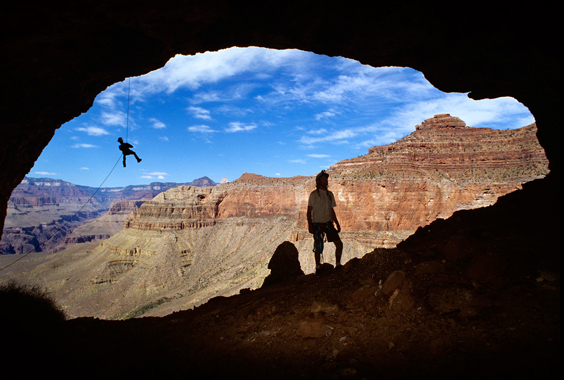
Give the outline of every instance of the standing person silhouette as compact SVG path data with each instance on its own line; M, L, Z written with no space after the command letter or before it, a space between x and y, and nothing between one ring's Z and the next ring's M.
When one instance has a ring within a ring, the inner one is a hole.
M334 210L336 206L335 198L332 192L328 191L328 179L329 175L323 169L316 177L316 190L312 191L309 197L307 211L308 231L314 235L314 245L313 249L316 265L316 275L321 267L320 258L324 248L324 240L326 234L327 240L334 243L336 248L335 254L336 262L335 268L341 267L341 260L343 248L343 244L339 236L341 228ZM333 222L337 228L334 227Z
M139 158L135 152L130 149L134 147L132 145L128 143L124 143L122 138L121 137L117 140L120 144L119 148L122 152L123 154L123 166L126 167L126 156L129 155L134 155L138 163L142 161L143 160Z

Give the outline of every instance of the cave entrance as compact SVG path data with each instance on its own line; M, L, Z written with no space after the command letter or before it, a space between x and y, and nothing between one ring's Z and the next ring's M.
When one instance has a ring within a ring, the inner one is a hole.
M460 118L468 125L502 129L519 128L534 122L533 116L521 103L510 97L475 101L460 93L443 93L426 80L424 74L409 68L394 67L374 68L343 57L329 57L299 50L277 50L255 47L232 49L172 58L163 68L110 86L98 96L90 110L61 126L30 172L29 176L60 178L76 184L97 187L119 156L117 137L125 137L127 123L129 128L129 141L144 161L138 165L133 161L109 179L105 186L113 187L154 182L185 182L205 176L219 182L223 177L231 181L248 172L274 177L279 176L311 175L341 160L365 154L369 147L391 143L413 132L415 125L436 114L447 113ZM127 117L129 91L129 120Z
M120 187L157 182L183 183L205 176L218 182L223 178L233 180L248 172L274 177L309 176L342 160L366 154L370 147L393 143L414 131L416 125L438 114L450 114L465 121L467 125L504 129L520 128L534 122L534 118L524 106L511 97L476 101L461 93L443 93L426 80L423 74L410 68L396 67L374 68L346 58L324 56L298 50L275 50L259 48L231 48L220 51L172 58L163 68L113 85L98 95L92 108L86 113L64 124L39 158L30 175L59 178L72 183L96 188L120 155L117 140L127 134L136 151L143 159L142 164L133 162L113 175L105 186ZM184 246L181 256L183 268L191 265L190 250ZM129 269L135 264L131 263L118 269Z

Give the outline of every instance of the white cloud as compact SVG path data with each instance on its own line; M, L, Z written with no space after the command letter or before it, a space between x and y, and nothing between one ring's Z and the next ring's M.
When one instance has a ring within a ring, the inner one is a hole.
M295 79L276 82L272 84L273 91L268 94L259 95L255 98L272 106L284 102L288 104L299 102L311 104L325 104L329 103L341 105L352 104L356 106L360 104L372 105L394 101L398 102L406 98L406 95L419 97L434 90L431 84L424 78L422 74L408 68L395 67L377 68L370 67L351 60L341 59L341 62L330 67L320 67L318 62L314 62L308 70L292 73ZM314 118L318 120L336 116L339 112L332 108L326 111L315 114ZM327 70L336 70L343 74L327 78L322 76Z
M316 135L321 135L327 133L327 130L323 128L319 128L321 129L311 130L306 133Z
M90 168L86 167L81 167L80 170L90 170Z
M290 163L297 163L304 164L307 162L302 159L295 159L293 160L289 160Z
M160 138L159 136L159 139L165 141L169 141L169 138L165 136L161 136Z
M162 129L166 128L166 125L162 122L155 118L151 118L150 117L149 122L151 122L153 128L158 129Z
M109 135L109 132L102 128L93 126L88 126L84 127L81 127L74 129L81 132L84 132L91 136L96 136Z
M206 125L196 125L188 127L188 131L196 133L213 133L218 131L212 129L210 129L212 128Z
M147 179L157 179L162 180L166 179L165 176L168 176L168 173L164 172L151 172L140 176L140 178Z
M34 172L34 174L43 175L52 176L56 175L56 173L41 171L38 171Z
M414 131L415 125L419 124L426 119L431 118L437 114L447 114L462 119L468 126L483 127L487 127L498 123L502 124L506 123L510 120L520 119L521 114L524 125L512 125L513 128L518 128L531 123L534 119L523 105L510 97L504 97L493 99L486 99L478 101L469 98L467 94L451 93L449 94L444 94L439 97L422 101L407 103L398 108L396 112L381 123L408 131Z
M376 84L371 79L365 76L356 76L342 75L337 78L336 82L330 85L325 89L319 91L315 91L312 96L316 100L324 102L342 103L349 94L365 94L373 88Z
M190 101L193 103L198 104L198 103L215 102L225 101L229 99L227 99L222 97L222 96L219 92L215 91L208 91L204 92L200 92L194 95Z
M229 133L239 132L250 131L258 127L254 124L245 124L238 122L229 122L229 127L224 130Z
M398 140L403 137L398 131L391 130L383 133L376 135L372 138L361 142L355 145L357 149L368 148L376 146L388 145Z
M98 148L98 146L90 144L80 143L82 144L76 144L72 145L72 148Z
M346 142L347 139L353 138L361 134L366 133L364 128L347 128L349 129L340 130L329 132L323 136L317 137L306 136L302 136L299 142L306 145L310 145L318 143L329 142L342 142L340 143Z
M398 104L391 115L376 124L370 124L366 126L345 128L340 130L328 131L324 129L310 130L299 139L300 143L307 146L324 143L339 144L350 144L358 148L363 148L388 144L398 140L415 130L415 126L437 114L448 113L465 121L467 125L481 127L494 127L512 120L522 121L522 125L515 125L510 127L516 128L524 126L534 122L534 118L530 115L525 107L514 99L508 97L475 101L471 99L465 94L454 93L446 94L436 92L433 97L419 101Z
M103 111L101 115L101 122L106 125L113 126L115 126L126 127L127 123L127 114L121 111L115 111L111 112L107 111Z
M373 142L378 141L385 143L393 142L405 135L402 130L398 130L387 126L382 126L378 124L373 124L365 126L357 127L352 127L340 130L329 131L323 130L323 133L317 133L315 134L309 133L301 137L298 141L305 146L310 146L323 143L340 144L352 144L351 140L362 138L362 136L370 136L369 141ZM364 146L364 143L357 143L358 147ZM390 141L387 141L391 138L394 138Z
M96 99L96 102L104 106L112 108L115 106L115 102L113 97L111 96L107 96L110 95L105 93L105 91L102 96L100 98Z
M221 92L214 90L210 90L202 92L195 93L189 101L193 104L197 104L211 102L224 102L222 103L231 102L247 99L250 92L258 85L251 83L240 83L223 88Z
M209 111L201 107L191 106L186 109L192 114L193 117L205 120L210 120L212 119Z
M287 65L300 65L296 60L307 59L308 53L296 50L275 50L252 47L248 48L240 48L234 47L214 52L199 53L191 56L178 55L169 60L163 68L154 71L136 79L132 84L132 89L135 95L141 92L165 92L170 93L179 88L187 88L193 91L208 83L215 83L241 73L250 72L257 75L272 68Z
M323 154L309 154L306 156L314 158L329 158L330 156L331 155Z
M297 77L312 69L309 64L312 59L311 53L293 49L285 50L277 50L254 47L244 48L235 47L214 52L199 53L195 55L187 56L178 55L170 59L165 66L142 76L130 79L130 105L142 100L148 96L159 93L170 94L181 88L195 91L206 85L220 82L236 75L248 73L250 79L255 81L270 77L275 70L286 69ZM248 82L231 86L220 93L212 90L195 94L191 100L194 103L232 99L240 99L247 96L250 91L255 88L256 84ZM129 81L125 80L110 87L101 94L95 101L108 110L118 110L127 107L117 99L127 99L128 93Z
M165 172L151 172L146 174L149 174L147 175L156 176L165 176L169 174Z
M333 109L330 109L330 110L316 114L317 115L314 115L315 120L320 121L318 120L329 118L335 116L336 116L337 112Z
M231 105L225 104L215 108L216 113L217 112L231 117L243 117L247 115L249 113L253 113L254 111L250 108L243 108Z

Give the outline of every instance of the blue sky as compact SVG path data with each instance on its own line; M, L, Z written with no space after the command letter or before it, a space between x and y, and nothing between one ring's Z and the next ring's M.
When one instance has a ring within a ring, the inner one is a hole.
M442 93L426 80L423 73L408 68L392 67L374 68L349 59L323 56L303 51L236 47L216 52L174 57L161 69L114 84L98 95L90 110L61 126L28 175L32 177L59 178L76 184L98 187L120 159L117 137L127 138L143 161L139 163L130 155L125 169L120 162L103 186L115 187L156 182L188 182L206 175L218 183L224 176L231 182L247 171L275 178L314 174L341 160L366 154L369 147L391 143L413 132L416 125L436 114L447 113L460 118L470 126L504 129L520 128L535 121L525 105L510 97L474 101L463 93Z

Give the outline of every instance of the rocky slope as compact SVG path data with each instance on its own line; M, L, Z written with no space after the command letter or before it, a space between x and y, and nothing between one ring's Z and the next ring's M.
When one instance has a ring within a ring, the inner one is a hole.
M245 174L234 182L212 187L181 186L167 191L146 202L127 218L124 230L95 247L89 246L88 253L63 254L54 257L58 264L45 264L35 270L72 317L89 315L107 318L124 318L141 315L164 315L199 304L214 296L235 294L246 288L258 288L269 272L267 265L276 247L288 240L296 246L301 269L306 273L313 273L312 239L306 229L305 213L308 195L314 187L313 177L268 178L252 174ZM534 124L516 131L496 131L462 126L463 122L447 115L437 115L404 139L384 147L372 148L367 155L338 163L330 168L330 187L337 197L337 211L343 230L341 235L344 242L343 263L363 256L375 247L392 248L420 227L430 224L433 220L448 217L458 210L489 206L500 196L520 188L524 181L542 177L547 171L547 163L535 138ZM322 261L334 264L334 246L328 244ZM473 147L465 137L470 132L479 146ZM513 166L505 165L503 160L511 160Z
M91 221L85 223L76 228L64 238L64 244L57 248L62 249L70 245L94 241L104 240L114 235L123 229L125 221L130 213L138 209L144 202L144 200L121 200L113 203L104 215Z
M447 220L438 220L423 228L393 249L377 249L361 258L352 260L339 270L325 269L320 276L300 274L297 248L288 241L276 247L268 266L276 279L253 291L243 291L231 297L216 297L200 307L159 318L137 318L124 321L107 321L90 318L78 318L62 323L49 319L49 310L25 314L31 308L21 299L5 306L13 313L2 313L14 335L3 335L7 348L4 358L16 369L27 368L19 374L35 379L53 368L59 378L75 378L78 372L88 379L111 378L165 378L324 379L439 379L443 378L476 379L522 378L524 373L535 378L560 379L560 275L558 226L540 216L554 214L553 203L542 197L547 188L535 181L524 185L529 192L517 191L503 197L492 207L457 212ZM33 368L28 369L29 357L21 353L31 343L43 354L36 356ZM526 202L530 193L537 194L535 202Z

